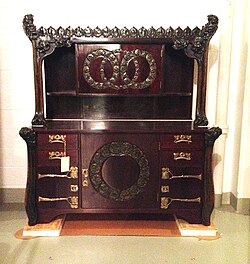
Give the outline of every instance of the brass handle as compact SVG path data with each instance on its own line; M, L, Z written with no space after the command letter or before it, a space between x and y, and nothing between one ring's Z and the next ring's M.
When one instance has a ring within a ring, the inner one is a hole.
M49 135L49 143L60 143L65 144L66 142L66 135L62 135L57 134L53 135Z
M202 174L193 175L189 174L191 175L173 175L169 168L167 167L163 167L162 170L162 175L161 179L165 179L169 180L176 179L181 179L186 178L184 179L192 178L200 180L202 180Z
M192 143L192 136L190 135L174 135L174 143L176 143L176 144L184 142L189 144Z
M83 187L88 187L89 185L88 177L89 175L88 169L82 169L82 176L83 178L82 183Z
M66 174L38 174L38 179L47 178L60 178L77 179L78 177L78 167L73 166L69 169L71 170Z
M172 202L182 202L195 203L199 203L201 202L201 198L200 197L188 199L184 198L177 198L165 197L161 197L161 209L167 209Z
M53 151L48 153L49 157L49 159L52 159L50 160L55 159L61 159L61 157L66 157L66 153L64 150L63 152L57 151Z
M174 159L175 160L186 160L190 161L191 159L191 153L187 152L175 152L177 153L173 153Z
M51 202L66 201L70 204L71 208L78 208L78 196L61 197L55 198L51 198L43 197L39 196L38 198L38 202Z
M53 144L54 143L59 143L63 144L63 150L65 151L61 152L49 152L49 159L60 159L62 157L66 157L66 148L67 150L66 143L66 135L62 135L57 134L53 135L49 135L49 143Z

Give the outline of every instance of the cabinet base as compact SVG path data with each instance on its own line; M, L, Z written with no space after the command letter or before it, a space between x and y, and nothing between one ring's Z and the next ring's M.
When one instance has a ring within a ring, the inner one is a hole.
M73 213L66 210L53 210L43 209L38 211L38 222L33 224L42 223L49 223L54 219L61 215L67 215L67 219L90 220L142 220L165 221L174 220L174 214L178 218L186 221L191 224L200 224L207 225L202 219L200 210L188 210L182 209L177 212L172 210L168 213L164 212L146 212L148 213L140 212L141 213L135 212L131 213L131 212L116 213L110 212L106 212L108 211L102 213L98 212L94 213L93 210L89 210L87 213L86 210L78 210Z

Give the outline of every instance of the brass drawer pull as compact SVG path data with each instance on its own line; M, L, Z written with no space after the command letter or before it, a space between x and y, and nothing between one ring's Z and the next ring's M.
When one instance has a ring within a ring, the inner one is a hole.
M161 179L165 179L169 180L176 179L187 179L191 178L195 179L202 180L202 174L187 175L183 174L185 175L173 175L169 168L167 167L163 167L162 170L162 174Z
M190 161L191 159L191 153L187 152L175 152L177 153L173 153L174 159L175 160L186 160Z
M201 202L201 198L200 197L188 199L184 198L177 198L165 197L161 197L161 209L167 209L172 202L183 202L187 203L185 202L192 203L199 203Z
M60 143L65 144L66 142L66 135L61 135L58 134L54 135L49 135L49 143Z
M174 143L176 143L176 144L184 142L189 144L192 143L192 136L190 135L174 135Z
M49 157L49 159L53 160L54 159L61 159L61 157L66 157L66 152L65 151L61 152L57 151L53 151L48 153Z
M88 187L89 185L88 177L89 175L88 169L82 169L82 178L83 176L82 185L84 187Z
M62 135L57 134L53 135L49 135L49 143L53 144L54 143L59 143L63 144L63 152L55 151L57 152L49 152L49 159L60 159L62 157L66 157L66 148L67 150L66 143L66 135Z
M70 179L72 177L66 174L38 174L38 179L47 178L66 178Z
M77 179L78 177L78 167L73 166L69 169L71 170L66 174L38 174L38 179L47 178L60 178Z
M71 208L78 208L78 196L61 197L57 198L51 198L43 197L39 196L38 198L38 202L51 202L66 201L70 204Z

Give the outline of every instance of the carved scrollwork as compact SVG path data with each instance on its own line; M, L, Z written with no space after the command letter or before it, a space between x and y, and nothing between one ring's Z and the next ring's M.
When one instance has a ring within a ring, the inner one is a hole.
M191 57L192 58L200 59L202 56L209 41L215 33L218 27L218 19L217 17L213 15L209 15L208 18L208 23L200 29L197 27L192 30L187 34L181 34L176 34L173 47L176 49L184 49L187 56Z
M23 127L19 132L19 134L25 141L28 147L33 148L36 146L36 133L32 129L27 127Z
M33 15L29 14L24 17L23 22L23 27L26 34L31 40L36 40L37 50L40 53L46 53L55 47L70 46L75 39L84 38L146 38L160 38L172 40L174 44L173 47L176 49L184 49L188 55L194 57L199 56L199 54L203 52L206 44L216 31L218 24L218 18L213 15L208 15L208 23L203 26L202 29L196 28L192 30L188 27L184 29L179 28L175 29L170 27L166 29L161 27L157 29L153 27L147 29L143 27L139 29L133 27L129 29L125 27L120 29L116 27L112 29L106 27L102 29L98 27L93 29L89 27L85 28L78 27L74 29L70 27L65 29L61 27L57 29L50 27L47 29L43 27L37 29L33 22Z
M213 127L209 129L205 134L205 142L206 146L213 146L213 145L215 141L222 133L222 129L218 127Z
M149 164L147 159L144 153L135 145L130 144L129 142L119 141L114 141L104 145L98 150L96 152L92 158L89 167L89 177L93 187L99 193L106 198L118 201L124 202L133 199L137 195L143 191L148 182L150 173ZM121 190L110 186L105 182L102 176L102 167L104 162L110 157L114 157L115 156L126 156L130 157L136 161L138 165L140 170L139 174L138 179L133 185L126 189Z

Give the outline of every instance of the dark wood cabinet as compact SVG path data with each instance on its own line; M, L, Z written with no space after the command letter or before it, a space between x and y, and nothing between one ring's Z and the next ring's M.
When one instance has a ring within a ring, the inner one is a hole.
M115 219L122 216L160 219L169 214L173 214L192 223L210 224L210 216L213 209L214 197L212 169L211 164L213 145L222 130L216 126L209 129L205 111L206 89L207 59L209 41L217 29L218 18L212 15L208 16L208 22L201 28L172 29L154 28L147 29L89 28L35 28L32 15L25 15L23 25L26 34L32 42L34 61L35 95L36 108L31 128L24 127L19 131L28 146L28 170L25 205L30 225L49 221L61 214L82 214L86 216L97 215L100 219L109 216ZM197 91L194 96L194 85Z

